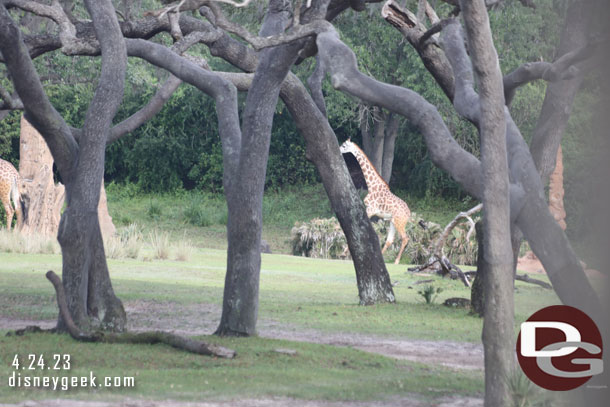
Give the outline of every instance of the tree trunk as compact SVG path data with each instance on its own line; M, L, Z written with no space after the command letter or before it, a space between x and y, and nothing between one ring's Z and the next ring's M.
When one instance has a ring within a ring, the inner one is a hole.
M281 95L292 116L299 131L306 141L306 158L313 162L319 173L333 210L337 216L345 235L355 268L360 304L365 305L387 302L396 302L390 279L381 251L378 237L367 216L365 206L354 186L339 149L336 137L328 122L319 110L303 85L296 76L291 75L285 83Z
M505 114L503 84L496 51L493 42L484 0L460 0L472 62L475 67L480 89L480 115L479 128L481 144L481 168L483 176L483 203L484 209L483 226L484 252L481 267L486 270L483 290L485 294L484 309L483 340L485 360L485 406L498 407L511 405L508 379L514 370L514 327L513 270L512 249L510 237L510 198L506 138L507 125Z
M397 138L400 121L398 115L390 112L386 129L383 150L383 161L381 174L383 179L389 184L391 179L394 158L395 150L395 143Z
M216 331L217 335L248 336L256 334L260 269L261 261L260 248L262 228L262 202L273 118L281 85L295 60L299 43L264 50L246 99L246 106L243 114L242 139L237 177L237 181L227 195L228 211L228 257L223 300L223 309L220 324ZM260 35L268 36L282 32L290 16L287 4L279 0L274 0L270 4Z
M485 277L487 273L487 264L484 259L485 257L485 240L483 237L484 232L482 222L480 221L476 223L476 236L478 248L477 259L477 270L471 289L471 303L472 311L482 317L484 316L485 304Z
M386 115L381 108L375 106L371 108L370 119L369 118L369 114L364 114L364 117L361 118L360 129L363 141L363 150L376 170L381 174L382 170L384 148L385 134Z
M361 118L360 129L363 141L363 150L375 168L388 185L390 181L394 157L395 143L398 134L399 116L390 112L384 112L381 107L372 107L371 120L367 117Z
M563 173L563 166L562 149L560 145L557 150L557 154L555 168L550 176L549 191L549 208L551 213L564 232L567 226L565 221L566 215L563 198L564 198Z

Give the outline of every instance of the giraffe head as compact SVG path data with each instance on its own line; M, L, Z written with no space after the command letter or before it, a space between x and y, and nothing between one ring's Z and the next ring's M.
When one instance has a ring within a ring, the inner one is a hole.
M355 143L351 142L351 139L347 139L340 147L340 152L343 154L350 153L355 154L359 149Z

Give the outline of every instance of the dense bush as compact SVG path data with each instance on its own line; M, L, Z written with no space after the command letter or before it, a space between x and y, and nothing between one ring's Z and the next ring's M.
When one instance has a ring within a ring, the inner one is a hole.
M292 239L292 254L301 256L319 258L342 258L347 256L347 242L337 219L333 218L315 218L308 222L297 222L291 231ZM424 220L417 213L412 213L411 219L407 226L406 232L409 238L409 242L404 254L407 262L414 264L424 264L430 257L430 250L442 232L443 227L433 222L426 222L426 230L418 224ZM463 265L476 265L477 252L476 236L473 230L470 239L466 239L469 229L469 223L461 223L453 229L445 243L444 253L453 263ZM384 243L388 233L389 222L377 221L373 225L381 243ZM397 234L394 242L385 254L386 259L395 259L401 244L401 237Z

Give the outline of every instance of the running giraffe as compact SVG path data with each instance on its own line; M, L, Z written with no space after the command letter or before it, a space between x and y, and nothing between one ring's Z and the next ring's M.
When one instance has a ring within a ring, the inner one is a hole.
M390 228L387 239L382 251L383 254L393 242L397 230L401 236L402 240L401 247L395 260L395 264L398 264L409 239L406 233L406 226L411 214L411 212L406 203L391 192L388 185L379 174L363 151L354 143L348 140L341 145L340 149L341 153L350 153L354 155L359 164L366 182L368 193L364 199L367 215L369 218L377 216L385 220L391 220Z

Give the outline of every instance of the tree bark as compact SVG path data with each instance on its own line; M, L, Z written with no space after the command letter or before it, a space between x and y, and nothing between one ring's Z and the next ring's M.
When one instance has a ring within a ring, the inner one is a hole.
M498 57L493 42L484 0L461 0L460 5L463 15L471 58L478 80L480 95L480 114L479 129L481 144L481 168L484 180L483 191L483 204L484 208L483 225L484 253L482 257L483 263L480 267L485 269L484 288L485 295L484 308L483 340L485 359L485 406L496 407L511 405L508 379L514 370L514 327L513 270L512 248L510 237L510 209L508 165L507 159L505 107L504 92Z
M255 335L258 310L258 291L261 260L260 247L262 228L262 202L273 119L281 85L296 57L295 50L300 44L291 44L263 50L246 101L246 106L243 114L242 137L238 169L235 174L237 181L227 196L228 210L228 242L227 269L223 299L223 309L220 324L216 331L217 335L246 336ZM288 4L281 0L271 0L260 34L263 37L281 33L287 25L290 15Z
M82 135L78 143L63 119L51 105L44 91L19 31L8 14L4 5L0 7L0 48L16 90L23 102L26 118L43 136L51 152L66 187L66 208L60 221L58 237L62 250L63 268L63 282L69 308L78 326L89 327L92 323L116 330L122 330L125 323L125 313L121 302L113 293L109 278L97 213L104 166L104 153L111 123L122 97L126 62L125 46L112 3L106 0L86 3L102 53L102 71L96 91L86 116ZM67 49L77 44L83 45L81 40L70 37L70 21L63 14L61 39ZM62 319L58 317L58 329L65 329ZM54 5L52 12L59 12ZM91 289L100 290L90 294Z

